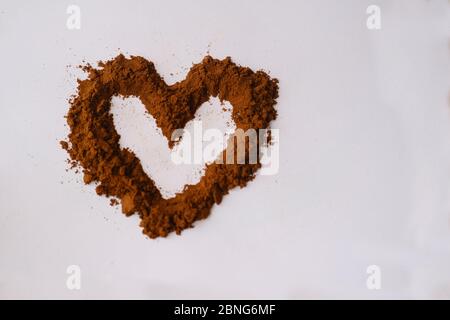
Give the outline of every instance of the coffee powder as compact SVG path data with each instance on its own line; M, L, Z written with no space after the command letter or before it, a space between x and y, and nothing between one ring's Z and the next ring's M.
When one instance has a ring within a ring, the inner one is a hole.
M112 115L110 111L112 97L116 95L139 97L149 113L155 118L157 124L172 148L174 142L170 140L173 129L183 128L187 122L194 118L196 110L212 96L230 102L233 107L231 115L238 129L266 129L278 114L274 108L278 94L278 81L261 71L255 72L248 68L236 65L230 58L219 60L206 56L201 63L193 65L185 80L168 86L157 72L153 63L141 57L135 56L130 58L120 55L110 61L100 62L97 68L88 65L83 68L88 74L87 80L78 80L78 92L70 101L70 108L67 115L67 120L70 130L67 141L62 141L61 146L68 152L72 162L83 167L83 179L86 184L96 183L96 194L119 198L123 213L128 216L138 212L144 233L151 238L164 237L174 230L179 235L182 230L191 227L195 221L209 216L213 204L220 204L223 196L236 186L244 187L254 176L261 165L259 161L255 164L223 164L213 163L206 166L205 172L198 184L185 186L184 191L169 199L163 199L151 178L144 172L140 162L134 153L119 146L119 135L115 129ZM226 157L225 149L219 157Z

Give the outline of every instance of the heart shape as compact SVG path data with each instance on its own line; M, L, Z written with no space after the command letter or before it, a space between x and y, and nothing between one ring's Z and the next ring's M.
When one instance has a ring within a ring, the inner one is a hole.
M131 150L139 159L144 171L154 182L164 199L170 198L183 191L185 185L198 183L204 172L206 165L215 161L223 150L227 147L226 143L235 130L234 122L231 116L232 105L213 97L199 107L194 118L186 124L179 141L173 148L169 148L167 139L163 136L154 119L147 111L140 99L136 97L127 98L116 96L111 99L111 112L113 116L115 128L120 136L120 147ZM193 145L198 146L202 152L201 157L194 159L193 152ZM215 130L213 143L207 138L213 135L211 130ZM264 163L261 172L263 173ZM195 135L198 139L193 138Z
M70 129L69 142L62 142L62 146L67 150L73 162L83 166L84 183L98 182L96 189L97 194L120 198L123 214L130 215L137 212L140 216L144 234L151 238L164 237L174 230L179 235L183 229L188 228L197 220L207 218L214 203L220 204L222 197L235 187L244 187L253 177L262 164L241 164L213 163L206 166L205 173L198 184L186 186L183 192L170 199L163 199L151 178L146 175L138 158L129 150L120 148L119 141L120 137L115 129L113 120L110 110L112 97L116 95L139 97L169 142L170 148L175 144L170 140L173 130L184 127L194 116L197 109L212 96L230 102L233 107L232 116L237 129L266 129L277 114L274 107L278 93L278 81L261 71L255 72L248 68L238 66L228 57L221 61L206 55L202 62L193 66L184 80L168 86L157 72L153 63L141 57L133 56L129 58L120 55L108 62L100 62L97 69L88 65L83 68L88 74L87 80L78 80L78 94L71 99L67 120ZM225 150L220 156L225 157Z

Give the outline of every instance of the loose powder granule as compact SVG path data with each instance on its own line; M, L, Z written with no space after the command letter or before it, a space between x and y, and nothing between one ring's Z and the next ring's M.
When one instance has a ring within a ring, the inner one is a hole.
M88 65L82 69L88 73L87 80L78 80L78 92L70 101L70 108L67 115L67 120L70 130L67 141L62 141L61 145L69 154L72 161L83 168L83 179L86 184L97 183L96 194L110 196L120 201L123 213L128 216L138 212L144 233L151 238L164 237L174 230L179 235L182 230L191 227L195 221L209 216L213 204L220 204L224 195L231 189L238 186L243 187L250 181L261 166L259 161L255 164L223 164L213 163L206 166L204 175L198 184L185 186L184 191L169 199L163 199L151 178L144 172L139 159L130 150L121 148L119 144L120 137L115 128L112 115L110 111L112 97L116 95L139 97L160 128L172 147L174 142L170 140L173 129L184 128L187 122L194 118L196 110L212 96L230 102L233 107L232 116L237 128L246 129L266 129L277 114L274 108L278 94L278 81L269 77L266 73L239 66L232 62L231 58L219 60L206 56L201 63L192 66L185 80L168 86L157 72L153 63L141 57L135 56L128 58L120 55L110 61L99 62L98 69ZM219 157L226 157L225 149ZM250 148L247 143L246 152Z

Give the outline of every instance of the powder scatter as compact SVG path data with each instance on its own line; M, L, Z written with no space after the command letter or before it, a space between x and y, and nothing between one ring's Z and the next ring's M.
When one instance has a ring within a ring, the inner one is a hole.
M63 149L68 150L69 148L69 144L65 141L61 141L60 144Z
M120 202L124 214L128 216L135 214L139 215L144 234L151 238L164 237L173 232L180 234L182 230L192 227L195 221L208 217L214 204L220 204L224 195L236 187L245 187L254 177L261 165L259 161L255 164L227 164L212 163L207 165L203 176L197 185L186 185L182 192L169 199L164 199L150 177L146 175L139 160L134 153L127 149L122 149L119 144L120 137L115 128L112 115L110 111L112 97L116 95L139 97L169 142L169 148L175 144L170 139L173 130L182 128L195 117L196 110L212 96L230 102L232 106L232 117L238 129L266 129L277 116L275 106L278 95L278 81L270 77L263 71L255 72L248 68L236 65L229 57L221 60L207 56L198 64L194 64L183 81L168 86L157 72L153 63L139 56L127 57L120 55L110 61L100 62L98 68L88 65L82 67L87 74L87 79L78 81L78 93L69 100L70 106L67 116L67 123L70 129L67 141L61 141L61 147L68 152L72 167L80 166L83 170L83 181L87 184L96 182L96 194L113 197ZM218 156L225 160L226 149Z

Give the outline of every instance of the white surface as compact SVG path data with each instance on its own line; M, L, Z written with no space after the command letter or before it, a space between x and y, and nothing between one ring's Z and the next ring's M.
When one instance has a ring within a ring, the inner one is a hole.
M366 27L368 1L245 1L148 2L76 1L82 12L81 30L66 30L67 3L60 1L0 1L0 147L0 298L415 298L450 297L450 246L449 213L450 152L448 31L448 1L376 1L381 8L382 30L370 31ZM169 84L182 79L193 62L199 62L208 49L214 57L232 56L237 63L256 69L263 68L280 80L279 117L273 126L280 129L280 173L275 176L260 176L246 188L230 193L207 220L197 223L195 228L164 239L150 240L141 235L137 217L127 218L94 193L94 187L81 184L81 176L66 170L66 156L57 143L68 133L63 117L68 109L67 98L75 92L75 77L66 66L115 57L118 49L151 59ZM82 267L82 290L66 289L66 267L73 264ZM375 264L382 269L382 290L366 289L366 267Z

